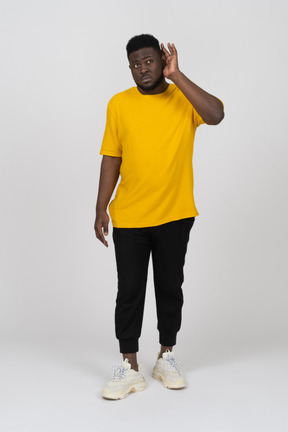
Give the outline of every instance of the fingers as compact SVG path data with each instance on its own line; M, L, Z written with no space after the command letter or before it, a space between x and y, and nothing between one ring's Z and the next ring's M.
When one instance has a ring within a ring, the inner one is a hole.
M108 223L105 221L100 220L96 222L94 227L96 236L106 247L108 247L108 243L105 238L104 235L107 236L108 234ZM104 230L104 234L103 236L103 232ZM102 229L103 227L103 231Z
M169 43L170 47L171 48L169 48L172 54L176 54L177 56L177 51L175 46L173 42L171 46Z
M167 45L168 49L168 51L165 47L163 43L161 43L161 47L163 51L166 56L175 55L177 55L177 51L175 46L174 43L170 44L169 42Z
M162 50L164 53L166 57L170 55L170 54L164 46L164 45L162 42L161 45Z

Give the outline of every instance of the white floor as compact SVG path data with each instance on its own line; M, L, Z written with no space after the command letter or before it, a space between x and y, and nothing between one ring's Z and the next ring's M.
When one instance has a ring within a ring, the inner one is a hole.
M0 402L1 406L0 427L1 432L55 432L122 431L126 430L149 431L241 432L288 432L288 379L287 375L288 351L280 348L269 348L256 350L232 356L218 355L214 347L207 358L203 351L200 356L182 355L182 368L189 383L187 389L176 391L165 389L160 382L153 380L151 373L155 358L140 358L147 383L147 390L132 394L122 401L108 401L101 398L101 388L112 375L111 365L121 359L109 354L100 356L91 344L28 344L10 344L3 345L1 355Z

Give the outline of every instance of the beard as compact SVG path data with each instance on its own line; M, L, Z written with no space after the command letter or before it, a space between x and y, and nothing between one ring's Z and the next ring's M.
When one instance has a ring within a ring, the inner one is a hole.
M153 84L145 86L143 86L139 84L137 84L138 87L145 91L149 90L153 90L161 83L164 78L163 71L162 71L160 76L159 77Z

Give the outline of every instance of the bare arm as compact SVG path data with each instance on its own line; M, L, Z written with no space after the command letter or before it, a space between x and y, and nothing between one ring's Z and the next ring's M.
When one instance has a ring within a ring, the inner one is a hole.
M177 51L174 45L168 44L169 51L166 50L163 44L160 45L165 56L166 65L163 71L165 76L173 81L186 97L193 106L204 121L206 123L210 125L215 125L220 123L224 117L224 111L222 102L219 99L205 91L194 83L178 69L178 60Z
M108 243L104 237L108 235L108 231L109 217L107 211L107 207L119 177L121 162L122 164L122 158L109 156L104 155L102 160L101 167L99 184L97 201L96 206L96 216L94 226L95 233L97 238L108 248ZM104 235L103 234L103 228L104 230Z

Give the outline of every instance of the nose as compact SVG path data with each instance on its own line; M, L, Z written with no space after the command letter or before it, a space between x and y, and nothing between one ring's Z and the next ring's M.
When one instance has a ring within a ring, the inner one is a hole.
M140 68L141 74L145 74L148 70L147 63L146 65L145 63L141 65L141 70Z

